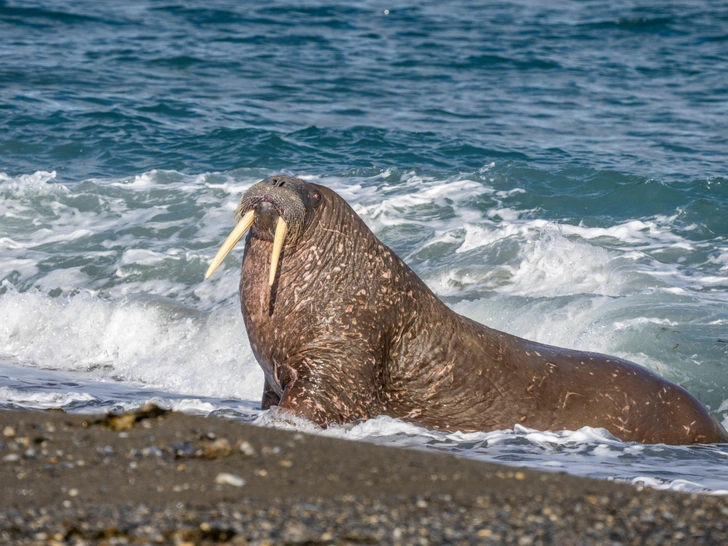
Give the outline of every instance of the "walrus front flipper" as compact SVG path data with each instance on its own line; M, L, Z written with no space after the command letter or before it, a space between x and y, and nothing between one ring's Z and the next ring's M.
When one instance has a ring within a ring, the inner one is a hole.
M265 381L261 404L261 409L266 410L273 406L279 405L281 398L270 385L267 379Z
M298 416L308 420L324 428L328 425L331 419L322 405L308 398L307 391L302 382L297 381L287 387L284 392L278 407L289 410Z
M356 376L348 376L341 368L331 373L338 365L335 358L330 361L322 361L306 357L285 363L281 368L296 372L288 375L289 381L281 381L284 390L280 400L279 407L286 409L324 428L330 424L343 424L364 419L368 419L383 412L377 406L377 399L373 393L369 396L362 396L366 389Z

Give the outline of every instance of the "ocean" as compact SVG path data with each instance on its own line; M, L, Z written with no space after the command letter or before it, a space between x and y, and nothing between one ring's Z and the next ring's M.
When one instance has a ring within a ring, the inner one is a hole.
M245 189L267 176L283 172L331 187L349 201L378 237L397 252L452 309L494 328L553 345L607 353L632 360L687 388L728 424L728 6L710 1L565 1L553 6L533 0L488 3L363 1L353 5L310 1L232 2L79 2L49 1L0 2L0 407L95 412L132 409L150 401L177 410L409 448L443 451L471 458L675 490L728 494L728 445L679 447L620 442L602 429L548 432L519 428L487 433L447 434L384 417L327 430L259 408L263 377L248 344L237 293L242 248L235 250L211 280L202 281L206 267L233 225L234 210Z

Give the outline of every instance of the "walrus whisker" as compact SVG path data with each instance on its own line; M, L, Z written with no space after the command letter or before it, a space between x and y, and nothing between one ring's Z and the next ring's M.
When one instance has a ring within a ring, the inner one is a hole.
M287 230L287 225L284 219L279 216L274 239L273 249L271 257L269 284L271 287L274 282L280 255Z
M255 210L250 210L242 218L221 246L205 274L205 280L211 276L234 247L250 228L254 222Z

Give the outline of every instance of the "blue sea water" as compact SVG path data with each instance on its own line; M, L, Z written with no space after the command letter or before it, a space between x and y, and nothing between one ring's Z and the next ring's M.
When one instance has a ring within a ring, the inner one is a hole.
M257 409L263 382L238 313L239 250L210 281L201 281L207 264L230 229L237 200L252 183L281 171L331 186L345 197L381 239L393 248L455 310L498 329L547 343L614 354L639 363L688 388L726 423L728 402L728 6L707 1L536 2L386 2L376 0L349 5L309 1L252 3L242 2L0 2L0 407L102 411L134 407L151 400L176 409L389 444L455 452L468 457L682 490L728 492L728 446L674 447L622 443L600 430L545 432L519 428L485 434L445 434L383 418L324 431Z

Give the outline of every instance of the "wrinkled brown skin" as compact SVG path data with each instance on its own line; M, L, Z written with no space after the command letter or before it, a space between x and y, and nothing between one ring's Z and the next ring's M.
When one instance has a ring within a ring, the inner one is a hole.
M268 286L273 221L255 223L247 237L240 286L242 311L253 352L266 375L262 408L277 405L320 425L347 423L384 414L436 429L452 431L487 431L512 428L516 423L540 430L574 430L584 426L602 427L624 441L675 444L727 442L728 434L693 395L638 365L616 357L549 346L497 331L455 313L437 298L418 276L379 240L341 197L324 187L280 176L275 180L292 180L306 191L321 194L316 207L309 207L310 221L296 242L286 241L274 285Z

